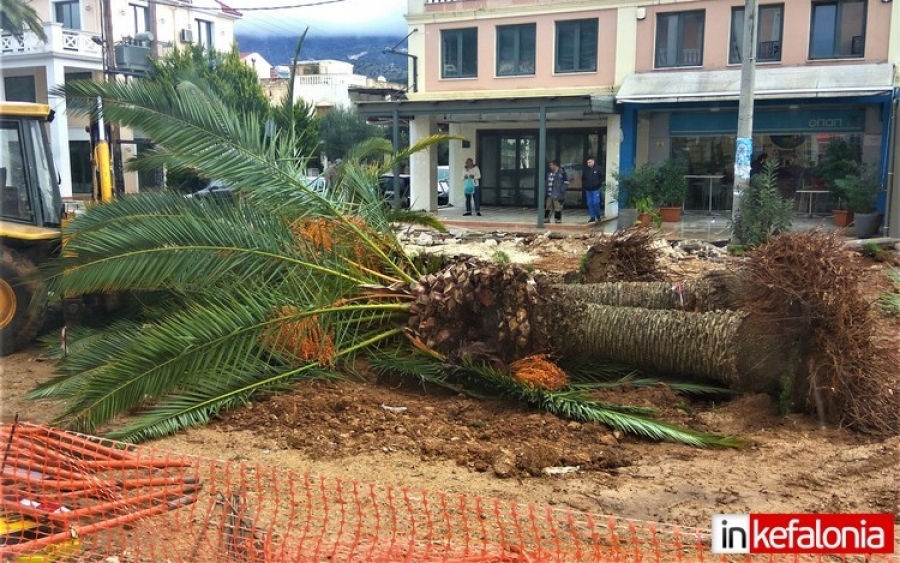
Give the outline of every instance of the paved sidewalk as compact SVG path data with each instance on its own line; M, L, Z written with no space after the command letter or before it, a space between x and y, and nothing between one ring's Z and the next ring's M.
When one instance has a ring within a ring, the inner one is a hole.
M563 222L557 225L551 221L545 222L543 228L537 228L538 216L535 208L495 207L482 207L482 216L463 216L464 208L447 206L439 209L437 213L439 218L452 230L520 232L558 232L568 234L588 234L593 232L612 233L617 229L617 218L604 219L597 223L589 224L587 210L583 208L575 208L563 211ZM690 211L682 214L682 219L677 223L663 223L659 230L668 238L726 241L730 238L730 212L709 215L702 211ZM799 231L820 228L827 233L835 229L832 217L828 215L814 215L808 218L804 212L794 216L792 230Z

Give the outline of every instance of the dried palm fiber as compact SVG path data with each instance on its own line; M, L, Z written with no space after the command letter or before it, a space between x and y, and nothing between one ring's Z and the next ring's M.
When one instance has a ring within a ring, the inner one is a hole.
M692 279L681 282L647 281L649 282L628 281L582 284L561 284L554 287L560 297L578 299L591 303L625 307L641 307L649 309L670 309L696 312L737 309L740 302L740 278L731 271L715 271L696 279Z
M352 226L342 221L326 217L305 217L291 223L291 229L304 244L315 254L328 254L338 252L342 253L354 262L365 268L378 270L382 260L370 248L362 243L359 235L353 228L359 229L367 237L377 242L379 248L386 252L390 246L384 235L370 228L363 219L352 216L344 216L344 220L352 224Z
M822 420L873 433L894 433L900 430L900 352L878 342L877 312L860 291L864 268L856 254L849 250L836 234L825 234L815 230L782 235L749 253L745 274L747 282L745 309L754 311L757 316L790 328L799 360L798 369L792 375L792 393L794 405L805 411L818 412Z
M428 347L446 355L452 355L470 343L480 343L490 348L507 362L539 350L533 341L532 327L536 321L532 316L532 307L538 297L534 280L526 270L514 265L501 265L472 258L464 258L435 274L427 274L409 288L416 301L411 305L408 326Z
M324 366L332 366L335 353L334 338L331 333L325 331L319 321L317 316L309 316L293 321L288 321L281 323L268 333L262 337L262 343L270 350L299 364L315 361ZM275 316L279 318L291 317L299 314L299 310L295 306L285 305L276 312Z
M568 384L569 378L563 370L550 360L547 354L532 354L510 364L510 369L512 376L515 380L532 388L551 390L562 388Z
M648 229L632 227L600 239L587 250L582 269L582 278L585 283L593 283L617 281L659 281L663 279L663 275L658 266L659 249L654 246L656 239Z

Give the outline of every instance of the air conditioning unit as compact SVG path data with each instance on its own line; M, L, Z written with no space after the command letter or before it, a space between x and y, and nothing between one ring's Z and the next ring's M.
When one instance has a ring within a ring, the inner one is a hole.
M180 32L180 41L184 43L191 43L194 41L193 34L193 29L182 29Z

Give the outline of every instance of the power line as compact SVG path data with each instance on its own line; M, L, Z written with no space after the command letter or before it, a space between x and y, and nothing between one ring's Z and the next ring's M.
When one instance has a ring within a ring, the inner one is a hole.
M344 2L347 0L320 0L316 2L283 6L249 7L246 8L229 6L233 10L242 12L257 11L270 11L290 9L312 7L313 7Z

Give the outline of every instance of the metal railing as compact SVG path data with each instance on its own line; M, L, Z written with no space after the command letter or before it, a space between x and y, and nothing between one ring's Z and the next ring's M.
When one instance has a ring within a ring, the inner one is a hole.
M102 47L93 38L101 38L99 33L80 30L66 29L59 23L44 23L44 31L47 37L47 41L43 43L32 31L26 31L20 39L8 33L0 33L0 57L4 58L22 55L47 54L63 54L69 56L74 55L95 59L99 62L102 58Z

